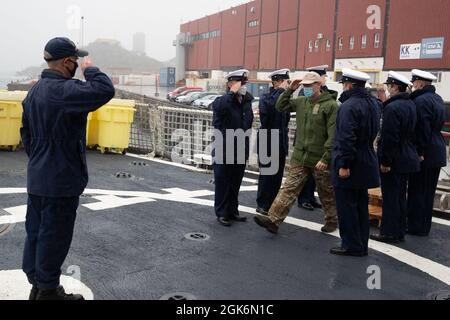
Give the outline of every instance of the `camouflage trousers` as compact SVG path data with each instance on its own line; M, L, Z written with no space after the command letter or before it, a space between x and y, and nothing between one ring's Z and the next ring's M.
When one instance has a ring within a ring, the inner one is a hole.
M325 212L325 221L328 223L337 223L336 202L335 195L331 180L331 175L330 171L319 171L312 168L307 168L296 164L292 164L286 181L281 188L269 212L269 219L278 226L284 221L307 181L310 175L314 175L317 183L318 194Z

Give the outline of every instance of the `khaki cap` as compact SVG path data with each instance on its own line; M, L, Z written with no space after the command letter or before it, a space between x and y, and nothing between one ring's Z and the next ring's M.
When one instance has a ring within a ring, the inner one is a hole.
M305 85L305 84L307 85L315 83L320 83L322 82L322 78L321 77L318 73L314 72L308 72L304 77L302 81L301 80L301 84Z

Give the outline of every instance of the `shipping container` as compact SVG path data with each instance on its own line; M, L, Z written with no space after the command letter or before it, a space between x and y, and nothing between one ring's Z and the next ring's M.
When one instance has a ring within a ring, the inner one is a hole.
M175 85L175 79L176 69L173 67L168 67L164 68L161 68L160 70L159 85L162 87L174 87Z

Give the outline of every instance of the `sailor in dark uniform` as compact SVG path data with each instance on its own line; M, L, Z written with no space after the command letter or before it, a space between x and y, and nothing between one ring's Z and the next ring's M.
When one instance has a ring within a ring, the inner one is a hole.
M24 147L29 158L27 183L28 203L25 228L27 233L23 259L23 270L33 287L30 294L30 300L84 300L81 295L66 294L60 283L61 268L70 249L80 196L88 183L88 175L86 157L86 127L88 115L110 101L115 96L115 89L109 77L91 64L88 60L82 62L81 66L86 82L73 79L78 66L78 59L89 54L85 51L77 49L74 43L66 38L56 38L49 41L45 48L44 58L50 67L42 72L41 78L29 92L23 103L23 112L21 134Z
M267 215L278 193L282 183L286 160L289 150L289 128L290 112L278 112L275 107L277 101L279 97L289 85L290 74L290 69L282 69L272 73L268 76L272 81L273 87L270 92L261 96L259 107L259 112L261 125L258 137L258 152L260 167L260 172L257 197L257 212L262 214ZM272 168L277 168L275 174L266 173L264 169ZM272 145L272 135L278 136L276 145ZM272 148L277 150L272 155ZM264 161L266 157L270 162Z
M412 72L413 92L410 96L416 105L417 111L416 143L421 162L421 171L411 174L409 178L408 197L408 225L407 233L411 235L420 236L428 236L431 230L434 201L437 186L441 169L447 165L446 146L444 139L441 133L445 120L445 108L443 100L436 92L436 88L432 84L437 78L431 73L415 69Z
M249 148L252 125L254 118L252 107L253 96L248 92L245 85L248 81L249 70L238 70L227 75L227 93L213 102L213 125L215 130L214 135L213 165L215 182L215 212L219 223L224 226L231 226L234 221L245 222L247 218L239 216L238 205L239 207L238 199L240 187L244 176L247 161L249 157Z
M381 181L383 201L383 213L380 234L369 237L373 240L389 243L396 243L404 241L406 230L407 208L407 183L409 174L420 171L420 164L419 157L414 142L417 119L416 106L409 96L406 92L408 87L412 85L408 78L395 72L391 71L385 84L388 86L389 98L383 105L383 117L380 139L378 145L378 156L381 168Z
M344 92L339 99L342 103L339 109L337 119L335 141L332 156L332 175L336 198L337 212L339 220L339 226L342 243L340 247L331 249L332 254L348 256L366 256L368 252L368 246L369 234L368 189L375 188L380 185L379 165L374 146L374 142L379 130L380 124L381 104L377 99L370 95L364 84L371 78L367 74L349 69L343 69L343 76L342 81L344 88Z
M311 211L314 211L314 209L321 209L322 205L318 202L315 196L316 186L316 182L314 176L311 175L305 185L303 189L298 198L298 207ZM320 66L311 67L306 69L309 72L315 72L321 76L322 80L322 86L320 90L330 92L331 90L326 86L328 65L322 65ZM304 92L302 88L299 93L299 96L304 96Z

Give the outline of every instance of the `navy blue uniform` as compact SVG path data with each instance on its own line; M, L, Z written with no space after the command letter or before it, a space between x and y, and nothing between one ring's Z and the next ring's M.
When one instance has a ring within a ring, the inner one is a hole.
M421 171L411 174L409 178L408 197L408 232L421 235L428 235L431 229L434 199L441 168L446 166L447 162L446 157L446 147L444 139L441 133L445 120L445 108L444 103L441 97L437 95L435 87L430 85L421 90L415 91L410 96L417 108L416 142L418 150L419 156L423 156L425 160L421 164Z
M238 199L240 187L245 173L246 162L249 156L249 147L250 137L245 137L245 143L236 137L233 140L233 150L229 150L226 145L226 131L233 132L240 129L245 132L252 128L254 117L252 107L253 96L248 93L243 97L242 101L238 101L238 96L231 92L229 92L223 96L216 99L213 103L213 126L220 134L223 140L220 146L219 141L215 139L213 154L213 165L215 181L215 212L217 217L230 218L239 215L238 206ZM240 163L242 159L237 154L238 147L244 145L245 151L245 156L244 163ZM223 152L221 155L216 148L223 148Z
M258 134L258 154L261 158L260 147L261 143L265 143L267 147L265 156L271 157L276 155L271 154L272 147L271 140L272 130L278 130L279 134L278 156L276 160L279 164L278 171L275 175L266 175L260 174L258 186L257 201L258 206L264 210L269 211L271 206L277 195L281 186L285 167L286 160L289 150L289 126L290 114L285 112L280 112L276 110L275 106L279 97L284 91L284 89L272 89L270 93L265 94L260 98L259 110L261 125L261 129L266 130L268 136L264 141ZM260 168L269 167L274 164L262 164L260 161Z
M355 88L343 93L339 99L342 103L338 111L335 139L332 156L332 168L333 184L335 188L337 210L342 241L342 248L350 251L363 252L368 251L369 227L368 196L368 189L380 186L379 165L373 144L378 133L380 125L381 103L369 94L365 88ZM350 169L350 177L346 179L339 178L340 168Z
M392 169L387 173L381 173L381 181L383 200L383 213L380 234L386 236L398 238L404 238L406 231L407 205L407 183L409 174L420 170L420 163L418 154L414 144L417 119L416 106L407 93L401 93L385 101L383 109L383 119L380 139L378 148L379 164Z
M30 91L23 103L23 126L21 130L22 140L29 158L27 183L29 196L26 223L27 236L24 253L23 268L28 277L30 283L41 289L55 289L59 284L61 268L70 247L79 199L88 182L85 147L86 143L86 127L88 113L94 111L112 99L115 93L114 87L108 76L101 72L97 68L91 67L85 70L86 82L66 78L58 72L50 70L43 71L41 79Z

